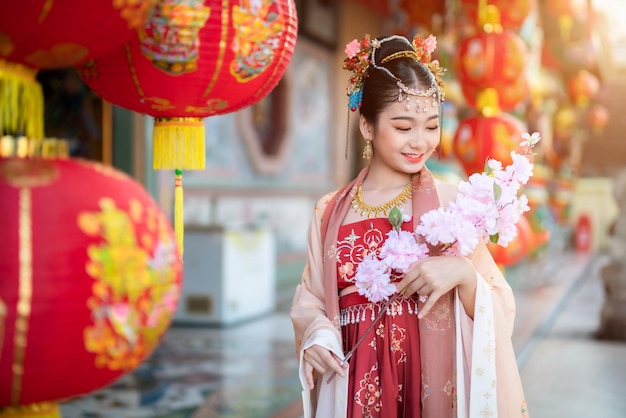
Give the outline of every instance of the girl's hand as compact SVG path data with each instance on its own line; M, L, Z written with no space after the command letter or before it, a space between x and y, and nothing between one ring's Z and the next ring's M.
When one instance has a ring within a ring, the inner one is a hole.
M427 298L418 315L419 319L425 317L441 296L458 286L460 298L469 316L473 318L475 292L476 288L476 272L471 262L466 257L450 256L433 256L421 260L413 264L405 274L403 279L395 285L406 298L416 293L423 298Z
M313 345L305 350L304 351L304 370L308 386L312 390L314 386L313 369L322 375L328 371L331 370L344 378L344 369L348 367L348 364L342 366L338 363L342 360L329 350L319 345Z

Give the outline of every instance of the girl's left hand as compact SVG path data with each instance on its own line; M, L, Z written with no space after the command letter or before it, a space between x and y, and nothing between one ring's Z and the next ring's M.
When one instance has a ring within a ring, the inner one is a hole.
M421 260L413 264L405 274L403 279L396 283L397 290L407 298L416 293L421 297L427 298L420 311L418 317L421 318L428 314L439 298L454 288L458 286L462 301L469 315L473 317L473 302L470 313L468 309L469 300L463 300L463 294L468 294L472 301L476 286L476 272L471 262L466 257L452 256L432 256Z

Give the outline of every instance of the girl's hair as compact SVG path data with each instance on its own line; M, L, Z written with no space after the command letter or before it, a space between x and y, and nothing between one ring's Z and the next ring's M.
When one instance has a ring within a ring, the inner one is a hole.
M392 59L381 65L383 58L400 51L414 51L408 40L392 39L382 43L375 53L375 62L378 66L386 68L404 83L407 87L427 89L437 84L433 75L425 65L410 58L400 58ZM379 114L386 108L398 99L398 87L395 80L384 71L369 65L363 84L363 94L360 112L369 122L375 125ZM438 89L437 95L438 99L441 93Z

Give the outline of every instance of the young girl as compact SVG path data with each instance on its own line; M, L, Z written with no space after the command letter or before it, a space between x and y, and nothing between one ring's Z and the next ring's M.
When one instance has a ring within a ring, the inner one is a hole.
M447 204L456 197L456 186L435 180L424 164L439 144L442 94L441 69L429 59L435 43L434 38L408 40L400 36L372 39L366 38L348 44L345 68L353 72L348 89L351 109L360 109L359 127L366 142L364 156L371 159L369 165L347 186L322 198L316 206L309 231L308 258L301 283L296 290L291 311L299 356L305 417L414 417L433 418L456 417L528 417L511 341L515 306L512 292L484 244L480 243L471 256L431 256L414 263L404 275L394 278L394 285L402 295L376 320L384 302L373 303L356 291L355 274L363 258L370 253L378 254L392 226L386 215L396 205L406 216L401 229L411 231L419 224L422 213ZM355 344L359 345L346 363L343 359Z

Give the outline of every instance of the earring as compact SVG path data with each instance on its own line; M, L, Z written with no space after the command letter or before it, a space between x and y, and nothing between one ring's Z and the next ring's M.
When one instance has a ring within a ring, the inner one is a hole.
M367 160L371 159L373 152L371 144L371 140L368 138L367 140L366 138L366 143L363 150L362 158Z

